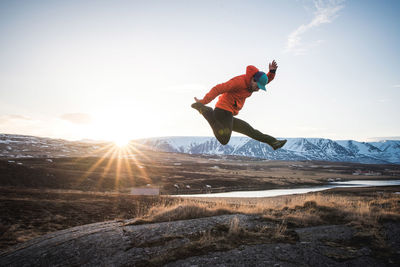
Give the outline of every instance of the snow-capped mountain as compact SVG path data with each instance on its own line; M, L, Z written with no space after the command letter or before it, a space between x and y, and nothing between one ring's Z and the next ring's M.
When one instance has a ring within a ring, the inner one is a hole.
M158 151L194 154L229 155L233 155L262 158L272 160L307 160L353 162L364 163L372 163L376 164L389 163L400 164L400 141L392 140L387 140L376 142L360 142L352 140L341 140L337 141L328 139L318 138L288 138L288 141L284 147L275 151L268 145L254 140L247 137L232 137L228 144L224 146L219 143L214 137L162 137L137 140L133 144L141 144L139 149L150 149ZM100 156L104 155L104 147L110 146L110 142L80 141L68 141L60 139L54 139L31 136L0 134L0 158L47 157L74 157L89 156Z
M270 146L251 139L247 137L232 137L230 141L227 145L223 146L213 137L162 137L137 140L141 143L146 145L152 149L160 151L196 154L238 155L243 156L262 158L273 160L310 160L333 161L368 163L391 163L400 164L400 141L393 140L377 142L360 142L352 140L341 140L337 141L328 139L318 138L288 138L287 144L281 149L274 151Z

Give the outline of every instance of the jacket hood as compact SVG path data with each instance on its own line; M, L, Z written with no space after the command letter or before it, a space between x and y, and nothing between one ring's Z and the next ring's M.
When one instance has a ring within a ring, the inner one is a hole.
M249 86L251 78L259 71L259 69L252 65L248 65L246 69L246 73L245 77L246 85Z

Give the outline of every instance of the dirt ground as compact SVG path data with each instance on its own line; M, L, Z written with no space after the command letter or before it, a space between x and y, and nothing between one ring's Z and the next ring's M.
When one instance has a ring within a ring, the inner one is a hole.
M145 212L151 207L168 200L158 197L144 197L119 194L89 193L81 193L56 190L45 191L36 189L20 189L0 188L0 250L12 245L23 242L47 233L72 227L87 224L121 218L127 219L142 215Z
M149 185L160 188L161 194L189 194L206 192L207 186L214 192L246 190L264 190L278 188L288 188L326 184L328 181L337 180L370 179L400 179L400 165L374 165L334 162L315 162L311 161L293 162L271 161L251 158L232 156L212 156L157 152L148 151L148 152L131 156L127 158L55 158L51 159L39 158L31 158L14 160L0 160L0 186L9 186L31 188L44 188L101 192L115 192L128 193L132 187L141 187ZM353 175L358 172L363 175Z
M325 184L330 178L335 180L366 179L400 179L400 165L373 165L325 162L286 162L270 161L232 156L207 156L157 152L146 152L130 158L36 158L0 160L0 250L42 235L46 233L81 225L116 219L129 219L142 216L152 207L176 202L178 198L170 198L166 196L133 196L128 193L131 187L141 187L149 184L160 188L162 194L200 193L205 191L205 186L209 184L214 192L241 190L261 190ZM396 194L400 189L395 187L373 189L336 189L324 192L345 196L362 195L369 199L381 194ZM257 199L246 199L250 203L268 202L289 203L291 196L284 197ZM368 176L352 174L357 171L372 174ZM236 200L229 200L234 206Z
M154 206L172 204L180 200L176 198L152 196L134 196L125 194L91 193L56 190L25 189L7 188L1 187L0 192L0 251L13 245L21 243L44 234L76 226L117 219L130 219L144 215ZM358 196L367 201L375 199L377 195L381 197L397 195L400 191L400 186L395 187L359 188L344 188L332 189L318 194L337 196ZM236 199L223 199L233 205L245 201L249 204L265 204L274 206L278 204L284 206L291 202L297 203L299 196L281 196L283 197L264 198L240 200ZM210 201L209 199L198 199L195 201ZM213 199L212 201L219 201L219 199Z

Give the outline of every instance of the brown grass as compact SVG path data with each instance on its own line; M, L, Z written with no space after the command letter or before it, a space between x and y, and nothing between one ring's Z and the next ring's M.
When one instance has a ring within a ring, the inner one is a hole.
M191 199L170 197L136 197L127 195L111 194L97 194L66 192L46 192L31 190L2 190L0 200L0 250L47 233L85 224L115 219L133 219L133 224L182 220L236 213L260 215L266 220L282 226L282 230L274 229L276 237L285 232L284 228L303 227L326 224L349 224L359 229L360 238L369 238L382 239L378 234L383 221L400 221L400 195L392 193L400 190L394 187L391 191L381 193L366 189L330 193L326 192L270 198L238 199L207 199L195 198ZM228 229L237 233L234 221L232 226L228 225ZM271 228L258 231L271 231Z
M177 199L164 205L159 205L151 207L145 215L138 219L136 223L145 223L169 221L182 220L236 213L261 215L265 218L301 227L325 224L357 223L364 225L377 225L384 220L399 220L400 216L399 212L400 208L400 196L392 194L390 195L378 195L369 197L361 196L343 196L330 194L314 193L315 194L299 195L277 198L252 200L240 199L219 199L215 200L209 199Z
M178 203L170 207L160 206L155 206L151 208L146 215L140 218L133 223L138 224L159 222L174 221L181 220L185 220L206 217L215 216L225 214L229 214L233 212L225 208L208 208L201 204L188 203L186 204Z
M382 230L382 222L390 220L400 221L400 196L393 194L374 194L369 197L363 196L343 196L331 194L316 193L312 194L266 199L249 200L227 199L210 200L188 199L176 199L176 202L167 206L157 206L150 209L147 214L137 222L144 223L190 219L225 214L241 213L246 214L256 214L273 223L256 229L248 229L241 225L238 217L234 217L230 222L217 226L198 237L193 237L191 242L166 255L161 255L150 260L141 262L138 266L158 266L173 261L191 256L202 255L210 252L230 250L244 244L252 244L282 242L292 242L297 240L297 235L293 229L299 227L336 224L346 224L352 226L356 231L355 237L345 244L335 244L339 246L359 247L368 244L373 250L376 257L384 257L391 253Z
M203 255L210 252L223 251L234 249L243 244L252 245L264 243L270 243L283 241L288 242L293 242L297 240L297 237L292 231L288 230L284 222L273 227L266 227L251 229L246 229L241 223L238 217L234 217L232 220L224 224L220 224L198 236L193 236L190 242L183 246L171 251L167 254L154 257L149 260L145 260L136 264L138 266L161 266L169 262L172 262L181 259L198 255Z

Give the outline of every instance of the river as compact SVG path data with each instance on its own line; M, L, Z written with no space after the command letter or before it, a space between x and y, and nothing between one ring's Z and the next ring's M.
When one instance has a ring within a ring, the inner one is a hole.
M387 186L396 186L400 185L400 180L353 180L349 181L345 181L331 182L327 185L311 187L302 188L284 189L276 189L256 191L238 191L219 193L196 194L188 195L177 195L180 197L230 197L247 198L270 197L280 196L284 195L301 194L305 193L321 191L333 188L344 187L364 187Z

